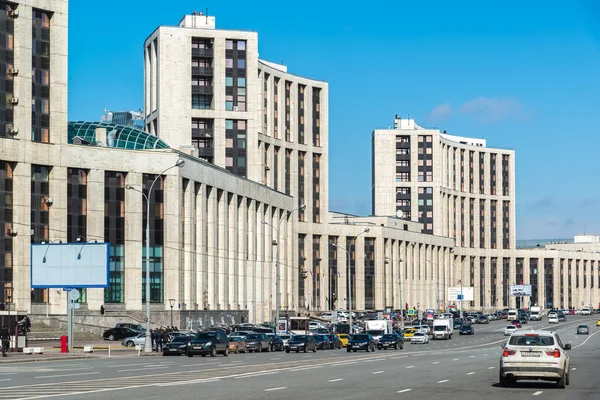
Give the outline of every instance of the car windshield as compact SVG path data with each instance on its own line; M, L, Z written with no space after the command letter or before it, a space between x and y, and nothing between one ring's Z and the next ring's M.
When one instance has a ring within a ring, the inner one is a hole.
M415 336L425 336L425 334L421 332L418 332L413 335Z
M211 340L215 338L216 336L217 335L213 332L209 333L199 333L196 337L197 340Z
M516 328L514 325L510 325L505 328L509 330L513 329L517 329Z
M586 325L579 325L578 328L584 328L584 329L589 327Z
M533 335L525 336L516 336L512 335L508 343L512 345L523 346L554 346L554 340L552 336Z
M190 340L189 336L185 335L181 335L176 337L171 341L174 342L185 342Z
M396 336L391 334L386 334L382 336L381 339L388 339L392 340L396 339Z
M260 339L260 335L256 334L250 334L246 336L246 339L250 339L250 340L252 339L257 340L255 339Z
M351 337L353 338L351 339L356 340L369 340L369 337L366 335L355 335Z
M297 341L302 341L307 340L307 336L305 335L297 335L293 337L292 340Z

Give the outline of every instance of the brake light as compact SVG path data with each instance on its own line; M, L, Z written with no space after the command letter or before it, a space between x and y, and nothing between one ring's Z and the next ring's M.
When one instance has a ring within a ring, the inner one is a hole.
M504 349L503 353L503 357L506 357L516 354L516 350Z
M556 348L552 351L546 351L545 353L549 356L553 356L555 358L560 358L561 354L559 349Z

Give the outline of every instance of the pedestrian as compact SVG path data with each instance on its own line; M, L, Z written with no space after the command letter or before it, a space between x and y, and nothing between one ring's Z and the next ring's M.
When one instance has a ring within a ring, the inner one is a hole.
M0 332L0 337L2 348L2 355L3 357L7 357L6 352L9 348L10 344L10 337L8 329L4 326Z
M151 330L152 346L152 350L154 351L158 351L158 349L157 330Z
M163 330L162 341L163 346L167 344L169 342L170 330Z

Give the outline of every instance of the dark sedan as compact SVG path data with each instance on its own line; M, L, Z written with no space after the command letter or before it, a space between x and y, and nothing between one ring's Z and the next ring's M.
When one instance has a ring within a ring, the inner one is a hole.
M459 335L473 335L475 331L473 327L469 325L465 325L461 326L459 331Z
M293 350L297 353L302 350L306 353L309 349L316 353L317 348L317 344L314 337L311 335L295 335L289 340L288 345L286 349L286 354Z
M163 356L170 355L182 355L186 353L187 344L194 338L190 335L181 335L175 337L175 338L163 346Z
M476 320L476 324L489 324L489 320L487 316L479 316Z
M567 320L566 315L564 313L560 313L559 312L558 317L559 322L566 322Z
M317 346L319 350L323 350L330 349L330 341L327 335L323 335L319 334L320 335L315 335L315 340L317 344Z
M519 320L523 326L523 324L528 324L528 322L527 318L521 317L520 316Z
M284 343L282 339L282 338L277 335L267 335L270 337L271 341L271 351L283 351L284 349Z
M256 333L247 335L245 339L246 343L246 350L249 352L254 352L271 351L271 341L267 335L263 333Z
M340 349L343 347L344 347L338 335L334 334L330 334L332 335L328 335L328 336L330 343L330 348L333 349Z
M376 345L373 336L366 334L356 334L351 336L351 338L348 343L347 348L347 352L361 350L366 350L367 352L371 351L375 352L375 347Z
M229 339L223 331L219 330L215 331L200 332L187 344L186 351L186 355L191 358L195 355L200 355L204 358L207 354L214 358L219 352L225 356L229 356Z
M122 327L115 327L117 328L112 328L104 331L103 336L104 340L112 340L110 341L126 339L125 338L137 336L142 333L142 332L128 328Z
M397 349L403 349L403 340L401 336L397 334L385 334L380 338L377 346L379 350L384 349L392 348Z

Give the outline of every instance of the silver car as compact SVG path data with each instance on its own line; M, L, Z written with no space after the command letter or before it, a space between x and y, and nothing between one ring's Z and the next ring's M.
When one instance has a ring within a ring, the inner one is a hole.
M429 342L429 338L427 334L423 332L415 332L411 340L411 344L419 343L424 344L428 344Z
M142 345L142 347L145 343L145 337L146 337L145 333L142 333L136 336L130 337L123 339L122 344L122 346L131 347L133 347L137 345Z

